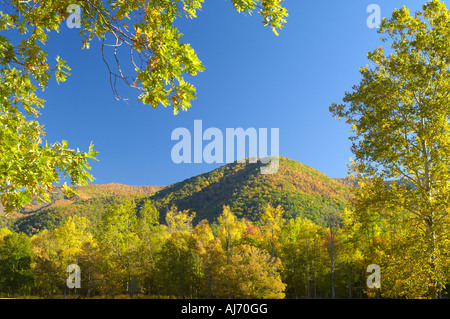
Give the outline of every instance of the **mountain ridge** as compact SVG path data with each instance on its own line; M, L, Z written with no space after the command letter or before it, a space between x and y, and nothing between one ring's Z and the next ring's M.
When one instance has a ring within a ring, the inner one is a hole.
M165 219L165 213L174 205L181 210L189 210L196 213L195 223L203 219L214 222L221 213L224 205L228 205L238 217L244 217L257 222L260 213L269 203L275 206L282 205L287 217L303 216L319 224L323 224L326 212L331 209L342 211L351 197L350 186L340 180L334 179L306 165L280 156L280 165L277 173L270 175L259 174L262 163L239 163L235 162L166 186L132 186L118 183L94 184L74 187L78 194L73 198L62 198L56 192L52 204L33 210L30 206L23 214L9 223L9 227L30 234L35 233L41 229L55 227L69 215L76 214L87 217L94 223L98 222L101 212L112 207L123 199L133 197L139 208L146 200L151 200L160 212L162 223Z
M320 200L332 207L342 210L346 202L351 196L348 185L331 178L320 172L306 165L284 157L280 157L280 165L277 174L265 175L260 174L260 167L265 164L248 162L241 164L236 162L222 166L212 171L194 176L183 181L168 186L152 195L148 199L153 200L160 211L168 210L173 203L180 209L190 209L197 213L197 221L204 218L211 221L220 215L223 205L230 205L231 209L240 217L245 217L256 220L259 212L269 203L273 205L281 205L291 216L302 215L318 222L319 218L312 216L313 207L304 209L308 200L314 201L316 210L321 205ZM334 198L337 202L330 201L326 198ZM248 197L248 201L241 197Z

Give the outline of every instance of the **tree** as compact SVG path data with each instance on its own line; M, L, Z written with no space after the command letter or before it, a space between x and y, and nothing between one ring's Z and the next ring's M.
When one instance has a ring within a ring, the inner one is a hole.
M196 245L194 253L197 260L196 264L198 265L197 277L199 281L197 286L200 294L210 298L212 293L213 275L213 265L215 257L215 253L214 249L216 245L219 245L215 238L212 230L207 220L205 219L200 222L194 229L192 234L196 241Z
M59 250L58 244L54 237L54 235L50 230L45 229L31 238L33 257L35 265L33 270L35 275L37 292L41 295L49 295L53 298L54 294L61 285L61 271L59 265L59 258L58 254Z
M279 206L275 208L269 204L265 209L262 214L261 219L261 228L263 235L264 240L267 246L268 251L270 252L272 257L274 257L276 249L279 244L279 240L284 221L283 216L284 212L283 207Z
M245 228L245 231L240 241L241 244L247 244L251 246L262 248L264 247L263 238L261 234L261 230L259 227L249 220L243 217L242 222Z
M92 297L95 293L100 291L101 279L101 256L98 244L93 236L89 236L88 239L83 242L81 246L81 249L77 258L77 264L79 265L82 272L81 279L81 289L84 293L84 295L88 298Z
M144 290L146 290L148 294L157 291L156 278L155 279L156 272L155 268L158 254L168 234L167 227L159 224L159 212L150 200L148 200L143 205L139 212L136 228L136 233L139 239L138 257L139 259L139 271L142 283L144 284Z
M328 208L326 213L325 220L328 231L325 239L325 243L329 254L330 260L331 285L331 298L334 299L335 297L335 277L336 247L338 242L337 239L337 235L340 229L339 226L339 217L335 211L332 211Z
M170 210L166 215L166 224L168 228L169 233L179 232L182 233L188 233L192 232L193 226L193 220L197 214L195 212L189 213L189 210L179 211L176 206L172 206Z
M140 245L139 238L136 233L136 226L137 220L135 203L130 199L126 199L125 201L104 212L98 225L95 237L99 245L100 252L102 256L101 268L103 272L104 286L106 293L113 295L118 292L123 291L129 292L131 298L133 293L130 288L130 284L138 275L138 265L136 256Z
M224 206L223 211L221 215L218 219L218 237L223 247L228 262L231 256L232 252L234 246L238 244L243 235L245 230L245 226L237 220L236 216L231 211L229 206Z
M0 239L1 241L4 237L13 233L10 229L6 228L1 228L0 231Z
M156 264L157 278L160 284L161 290L168 295L174 295L180 297L192 297L198 291L194 288L197 287L198 279L199 260L195 258L194 253L196 246L196 239L187 232L180 232L176 231L170 235L164 243L159 253L159 257Z
M57 228L52 231L46 229L35 235L31 239L34 261L35 265L33 270L36 277L36 283L38 294L49 294L53 297L54 293L62 290L65 297L67 290L66 280L68 275L66 270L69 265L83 263L83 272L89 275L92 267L92 260L98 260L97 246L90 230L90 222L84 217L75 215L69 217Z
M13 295L13 296L18 293L29 293L35 285L35 280L32 268L32 261L33 259L30 239L23 233L11 233L3 238L2 242L0 244L0 291Z
M430 0L413 17L405 6L394 11L390 19L383 19L379 31L382 41L391 45L387 53L382 46L368 54L368 59L373 63L373 67L366 66L360 70L362 77L360 84L353 87L353 91L345 94L344 104L333 104L330 109L334 116L345 118L347 123L352 125L352 148L355 158L350 167L350 176L361 181L355 193L354 208L361 215L365 211L377 211L383 217L393 212L407 222L408 227L414 227L418 244L414 247L415 259L403 258L403 269L411 267L411 261L428 274L415 283L416 287L420 285L430 298L436 298L439 291L444 287L445 273L450 261L445 252L449 243L448 235L450 198L449 186L450 174L448 168L450 164L450 98L449 94L450 80L449 58L450 12L440 0Z
M342 262L346 264L347 268L348 278L347 276L348 288L348 298L352 299L353 295L353 291L355 287L354 282L358 280L358 276L361 272L365 272L367 268L365 269L361 269L361 264L363 260L363 254L361 250L364 249L364 243L360 242L361 237L358 236L358 232L360 231L360 224L357 225L353 224L353 221L351 217L351 211L345 208L342 217L342 224L343 248L346 251L343 253ZM355 281L355 275L357 279Z
M315 287L316 269L319 261L317 251L324 248L323 241L320 236L322 228L308 219L298 217L289 220L283 228L280 240L280 258L283 264L283 282L287 283L287 287L286 292L297 298L300 296L310 298L313 290L311 286Z
M221 275L223 284L222 297L229 296L236 298L277 299L281 299L285 297L284 290L286 285L282 282L280 273L282 269L281 261L277 258L271 257L269 253L265 250L247 245L239 245L233 252L233 254L228 265L226 265Z
M85 184L92 179L88 159L94 159L97 153L91 145L86 153L69 149L67 142L41 145L45 133L37 118L45 101L36 94L37 87L44 91L53 75L58 83L65 82L71 68L57 55L55 64L49 61L45 46L51 32L57 31L69 16L68 8L73 4L73 0L37 1L1 0L0 31L9 31L10 37L0 36L0 128L0 152L2 156L0 163L0 199L7 213L28 203L35 196L48 201L53 184L60 182L59 173L69 176L72 184ZM138 100L155 108L160 105L172 107L174 114L189 108L196 95L195 87L185 80L185 76L193 76L205 69L190 44L180 42L182 35L175 25L175 19L183 15L195 19L197 10L201 9L203 0L188 0L116 1L88 0L78 2L82 12L79 35L83 36L83 48L88 48L93 38L98 37L102 42L102 57L110 74L111 87L117 99L121 99L115 85L117 78L140 92ZM237 12L250 13L258 7L264 23L275 31L283 27L287 13L279 0L231 0ZM129 66L119 62L121 48L130 53ZM23 39L18 43L13 43L18 32ZM112 48L108 58L106 48ZM27 119L27 115L36 119Z
M79 258L83 252L82 247L87 248L90 246L84 246L88 243L93 242L93 236L89 229L90 222L87 218L75 215L67 218L64 223L54 230L52 235L53 239L57 245L57 270L60 276L64 290L64 298L66 295L66 281L68 275L66 271L67 267L71 264L78 264Z
M66 268L70 263L76 263L84 242L92 241L93 235L89 230L90 222L87 218L75 215L73 216L69 216L58 228L53 231L55 240L59 243L60 250L58 254L61 259L64 260L67 265L62 268Z

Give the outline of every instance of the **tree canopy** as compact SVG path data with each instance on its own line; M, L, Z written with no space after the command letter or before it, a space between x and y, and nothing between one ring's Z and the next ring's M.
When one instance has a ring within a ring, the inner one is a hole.
M405 267L411 263L421 262L423 276L414 283L421 295L437 296L438 290L444 287L444 273L449 261L444 252L448 244L450 188L450 99L449 95L450 81L450 50L450 12L440 0L432 0L423 5L422 10L412 15L406 7L395 10L389 19L383 19L379 32L383 43L389 44L388 48L378 47L368 54L371 65L360 69L362 79L359 85L354 86L352 91L345 94L344 104L333 104L330 109L334 116L344 118L352 127L352 148L355 158L349 174L361 182L354 203L355 213L367 222L367 217L375 213L394 225L399 232L402 226L405 243L410 242L412 237L415 244L390 251L391 258ZM405 256L416 256L412 262ZM410 254L403 255L406 248Z

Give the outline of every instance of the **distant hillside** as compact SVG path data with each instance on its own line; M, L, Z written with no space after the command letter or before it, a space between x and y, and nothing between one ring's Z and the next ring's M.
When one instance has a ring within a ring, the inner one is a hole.
M149 197L156 205L163 215L171 205L175 205L180 209L189 209L196 212L198 221L205 218L212 222L221 214L223 205L230 205L233 212L240 216L244 216L254 221L259 219L259 214L269 202L274 206L281 205L286 211L288 216L304 216L320 224L323 220L323 216L326 210L331 207L339 211L343 210L350 196L349 186L339 181L335 180L312 168L293 160L281 156L279 169L276 174L268 175L262 175L260 171L261 163L229 164L214 170L171 185Z
M10 223L10 228L32 234L44 228L51 228L56 226L66 217L73 214L77 214L88 217L95 225L102 211L121 201L125 197L134 197L139 207L145 200L151 200L161 213L161 222L164 222L166 212L172 205L176 205L181 211L186 209L197 212L195 222L206 219L213 223L221 213L224 205L229 205L234 213L240 217L246 217L254 221L258 220L261 212L269 202L274 206L281 205L286 212L286 217L304 216L319 224L323 224L324 216L328 210L343 211L351 195L348 184L331 178L312 168L290 159L281 157L278 173L263 176L260 172L261 163L234 163L223 166L214 170L165 187L149 186L130 186L117 184L97 185L84 186L77 189L79 196L69 199L55 192L50 205L32 210L26 207L21 217Z
M48 208L63 205L68 205L80 200L85 200L99 197L103 197L127 195L149 195L163 188L163 186L132 186L115 183L111 183L107 184L92 184L81 186L70 186L77 194L70 198L65 197L61 187L55 187L51 194L51 203L41 203L36 199L32 200L31 204L27 205L16 213L25 214L35 211L44 207Z
M12 213L4 223L13 229L31 234L36 232L41 229L58 225L60 221L70 214L76 214L88 217L92 220L96 221L101 212L110 207L121 200L125 197L138 197L148 196L165 187L163 186L132 186L115 183L108 184L93 184L82 186L71 186L78 193L70 198L65 197L60 187L55 187L51 193L51 203L40 203L34 199L31 204L26 206L19 211Z

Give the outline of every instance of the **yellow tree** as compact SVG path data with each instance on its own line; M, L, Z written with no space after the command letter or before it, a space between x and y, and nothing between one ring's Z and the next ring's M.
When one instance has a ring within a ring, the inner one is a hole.
M267 299L281 299L285 297L284 291L286 286L281 279L281 275L282 265L280 259L271 256L266 250L246 245L239 245L234 251L229 263L224 269L222 273L222 281L227 284L223 285L222 297L246 298Z
M186 233L184 232L190 233L193 228L193 220L197 214L195 212L189 213L189 210L179 211L176 206L172 206L170 210L166 213L166 223L168 230L171 234L175 232Z
M86 240L82 243L79 254L77 256L77 264L79 264L82 273L81 276L81 289L86 297L90 298L97 292L99 291L101 279L101 256L99 247L97 242L93 236L88 236Z
M52 232L46 229L31 237L34 263L34 270L36 281L36 287L39 294L44 295L49 295L53 298L54 294L61 288L63 283L61 279L61 266L59 256L59 246Z
M64 296L66 293L66 279L68 275L66 272L67 267L71 264L77 264L81 253L84 242L89 242L93 240L93 236L89 229L91 224L91 223L87 218L75 215L74 216L70 216L64 221L62 225L57 228L53 231L53 237L57 245L57 256L58 254L57 263L58 271L60 276L63 280L64 290Z
M228 297L226 291L228 283L224 282L223 274L226 268L227 264L227 256L220 241L217 237L215 240L211 242L208 248L208 253L207 266L210 282L207 281L207 292L210 296L219 297Z
M195 212L190 213L188 210L179 211L175 205L166 213L166 222L169 235L165 238L157 255L155 269L157 282L162 293L183 297L198 295L199 270L201 261L196 251L198 241L193 234L193 220L195 217Z
M218 237L223 246L227 259L227 264L231 256L233 248L240 240L244 234L245 228L244 224L240 222L236 217L231 211L229 206L224 206L223 211L221 215L218 219Z
M197 285L199 294L209 297L211 295L212 283L212 270L210 266L213 258L214 250L214 246L215 238L211 228L207 220L203 220L193 229L192 236L196 241L196 245L193 253L197 260L197 277L198 281Z
M344 209L342 216L342 230L341 234L343 241L343 251L340 260L347 268L348 298L352 299L354 288L361 288L359 287L355 287L355 282L358 282L361 273L365 273L367 267L361 267L364 260L364 251L367 245L366 237L359 236L361 229L361 223L355 222L352 218L352 212L348 209ZM373 259L369 264L376 263Z
M276 252L279 245L281 232L284 222L283 216L284 212L283 207L279 206L275 208L269 204L265 209L261 217L261 229L264 241L268 250L273 258L276 254Z
M322 247L323 240L321 239L322 233L322 228L308 219L298 217L289 221L283 226L280 242L280 257L284 266L283 271L284 281L288 284L287 289L291 295L297 298L300 296L308 297L312 297L316 274L316 266L318 259L317 249L318 243Z
M0 240L1 240L6 236L12 234L12 231L7 228L1 228L0 231Z
M54 230L54 237L60 248L59 258L61 258L63 265L65 259L67 266L72 263L77 263L79 255L81 251L84 242L92 241L93 236L89 229L91 224L91 223L87 218L75 215L67 218L61 226Z
M132 296L133 292L129 284L137 277L137 255L139 244L139 238L136 233L136 228L137 220L135 203L130 198L106 211L101 215L101 219L96 230L96 238L102 255L101 266L103 274L105 291L113 295L119 292L126 291Z
M403 259L403 269L423 269L428 275L415 283L416 287L420 285L428 297L436 298L440 290L445 286L446 270L450 264L446 251L449 244L450 180L450 126L449 122L450 112L450 62L448 48L450 44L450 12L442 1L432 0L424 4L421 10L412 15L406 7L394 11L391 18L383 20L379 30L383 43L390 44L389 48L380 47L367 54L371 64L360 69L362 77L360 84L353 87L353 91L345 93L344 104L333 104L330 109L334 116L345 119L352 128L352 150L356 158L351 165L350 175L361 182L354 201L354 208L358 211L378 211L382 217L390 212L395 212L402 218L411 222L406 224L415 228L412 232L419 231L413 259Z
M157 288L155 276L155 267L157 255L164 241L168 235L167 227L164 225L160 225L159 220L160 215L158 211L150 200L147 200L143 205L139 211L136 227L136 233L139 239L138 257L139 261L139 275L144 286L144 290L149 294L157 292Z

